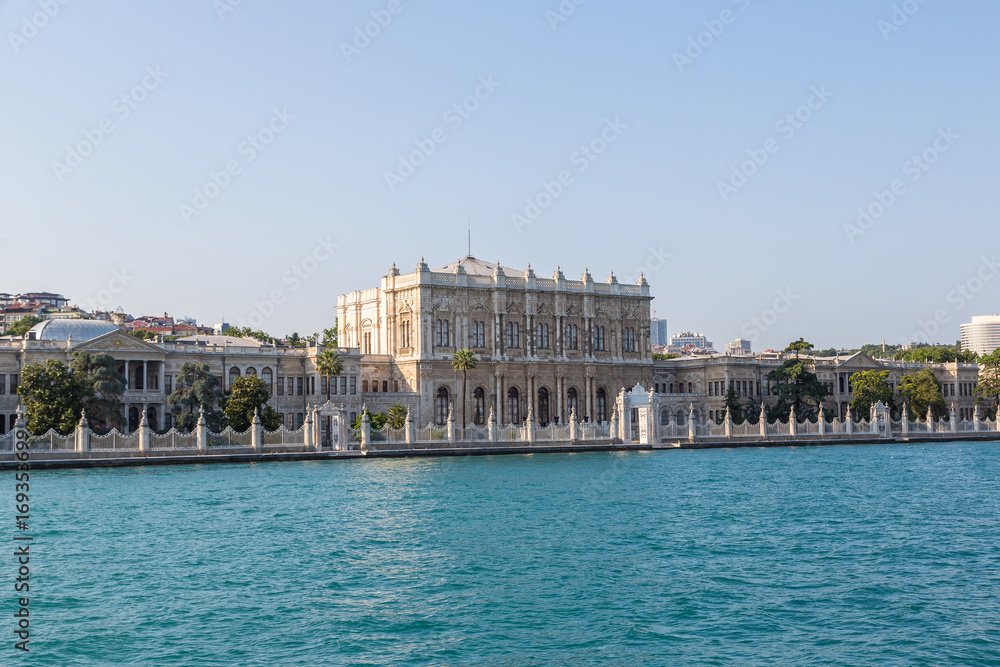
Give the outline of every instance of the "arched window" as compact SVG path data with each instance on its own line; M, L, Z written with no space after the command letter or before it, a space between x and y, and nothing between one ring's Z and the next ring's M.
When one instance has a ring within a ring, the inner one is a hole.
M376 394L379 390L379 385L378 380L373 380L371 383L371 391Z
M393 391L397 393L399 392L399 381L395 379L393 387L394 385L394 387Z
M473 420L474 424L481 425L485 422L485 392L483 388L477 387L474 391L473 395L474 399L474 411Z
M438 425L443 425L447 424L449 408L449 393L447 387L440 387L437 392L435 402L435 420Z
M244 375L247 377L256 377L257 373L256 369L253 367L248 367L245 372Z
M138 429L141 417L139 408L136 406L131 406L128 411L128 420L127 429L130 433Z
M144 364L137 364L134 370L134 383L132 388L136 390L140 390L144 389Z
M543 426L547 425L550 420L550 414L549 393L547 388L543 387L538 389L537 412L537 418L539 423Z
M229 371L229 385L231 386L236 379L240 377L240 370L236 367L231 367Z
M685 414L682 410L678 410L675 416L675 423L679 426L684 426L686 422Z
M362 380L362 393L367 393L368 391L368 380Z
M147 408L146 414L147 422L150 429L156 430L160 427L158 425L157 414L157 410L155 406L151 406Z
M261 374L261 378L264 383L267 387L269 391L272 391L272 383L273 377L271 368L264 368Z
M570 387L567 391L567 418L575 411L577 420L583 419L579 408L578 393L575 387Z
M604 388L599 388L596 393L596 419L598 422L603 423L607 421L607 396Z
M520 424L521 422L519 398L518 388L512 387L508 389L508 414L510 423L515 424Z
M661 419L661 425L666 426L670 425L670 415L669 410L663 410L660 415Z

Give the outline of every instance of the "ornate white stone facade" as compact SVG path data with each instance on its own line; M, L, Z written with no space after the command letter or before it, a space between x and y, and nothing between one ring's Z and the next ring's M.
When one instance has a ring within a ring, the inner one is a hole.
M360 348L362 387L369 405L392 401L393 396L378 397L384 390L414 393L418 401L420 423L446 423L448 408L453 407L457 423L462 421L462 374L451 367L454 352L469 348L476 357L477 367L468 373L465 392L466 424L485 424L492 409L501 424L523 422L531 409L537 422L566 424L572 409L581 422L609 421L618 391L641 382L648 384L652 376L649 285L643 277L636 285L619 284L613 274L603 283L596 283L588 271L578 280L568 280L558 268L551 278L538 278L530 266L523 272L469 257L432 271L422 260L413 273L402 274L394 267L375 288L338 296L337 319L341 344Z

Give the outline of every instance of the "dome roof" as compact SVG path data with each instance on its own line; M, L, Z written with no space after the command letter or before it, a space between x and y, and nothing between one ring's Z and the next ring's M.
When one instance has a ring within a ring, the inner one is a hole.
M71 339L75 343L88 341L113 331L120 329L112 323L102 320L70 319L54 319L41 322L32 327L28 333L29 339L33 333L36 340L67 341Z

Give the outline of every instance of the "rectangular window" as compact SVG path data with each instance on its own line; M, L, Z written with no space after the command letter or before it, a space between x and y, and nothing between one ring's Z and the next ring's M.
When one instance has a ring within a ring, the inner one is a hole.
M0 396L6 393L6 374L0 374Z
M16 394L18 386L18 379L19 379L17 374L10 374L10 394Z
M303 383L304 378L300 376L296 378L297 395L302 396L303 394L303 389L304 381Z
M326 376L321 376L320 381L320 393L325 396L327 392L327 385L328 381Z
M669 392L667 393L673 394L674 392L674 383L669 383Z
M384 392L388 392L388 381L383 381L382 384L382 391Z
M340 381L340 394L347 394L347 376L341 376Z
M350 376L350 395L356 395L357 391L357 376Z
M164 389L165 393L170 394L172 393L172 374L164 374Z
M688 385L688 393L693 393L693 384L689 382Z
M276 388L277 386L277 395L282 396L284 395L284 378L280 376L277 379Z

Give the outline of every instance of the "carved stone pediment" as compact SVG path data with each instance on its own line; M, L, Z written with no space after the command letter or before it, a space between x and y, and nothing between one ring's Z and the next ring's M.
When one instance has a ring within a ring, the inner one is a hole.
M113 331L88 341L72 346L73 351L83 351L107 353L113 355L119 352L133 352L152 353L158 356L165 356L165 351L156 345L148 343L122 331Z

